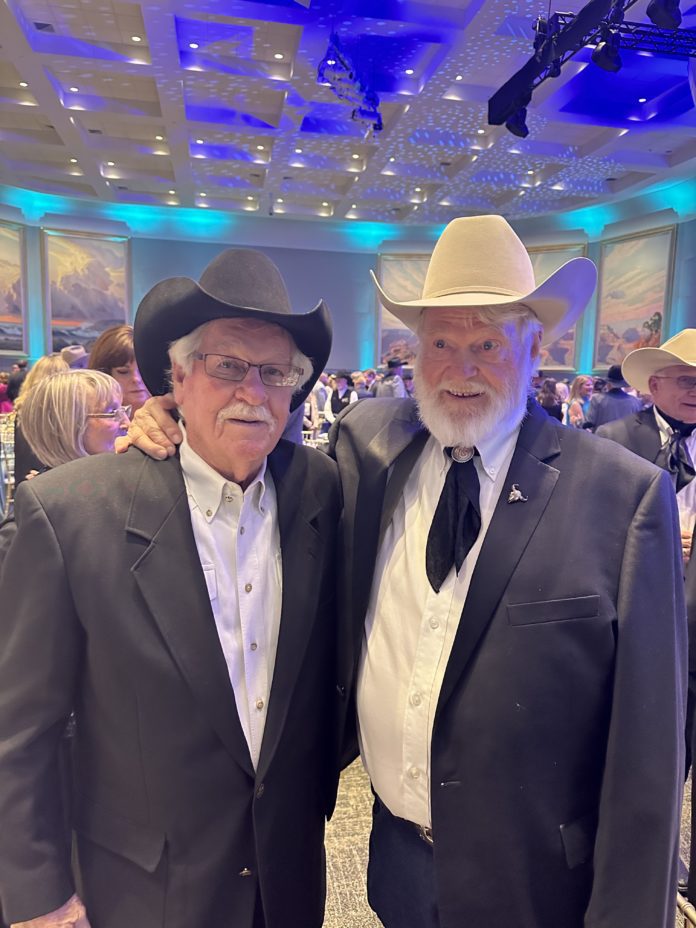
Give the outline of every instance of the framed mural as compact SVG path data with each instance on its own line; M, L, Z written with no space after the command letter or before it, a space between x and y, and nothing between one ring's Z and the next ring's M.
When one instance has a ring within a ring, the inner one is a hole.
M628 352L636 348L660 346L665 325L665 315L669 304L674 248L674 227L603 242L601 246L599 294L594 360L595 370L603 371L613 364L620 364Z
M398 300L408 300L420 298L430 257L430 254L385 254L378 257L378 277L382 286L391 297ZM378 299L378 336L377 340L378 350L377 363L384 365L392 358L400 358L406 365L412 365L414 358L415 336L407 327L383 306Z
M565 246L540 248L528 248L532 263L537 286L550 276L564 264L573 258L586 256L586 245ZM551 344L542 348L538 367L542 369L565 370L576 370L576 351L578 339L578 322L571 329Z
M22 354L26 352L25 336L23 271L24 263L24 249L23 232L21 227L10 224L0 223L0 353Z
M88 349L104 329L127 322L129 301L129 241L126 237L89 235L43 229L44 264L44 287L48 321L47 344L52 351L57 351L68 345L81 344Z

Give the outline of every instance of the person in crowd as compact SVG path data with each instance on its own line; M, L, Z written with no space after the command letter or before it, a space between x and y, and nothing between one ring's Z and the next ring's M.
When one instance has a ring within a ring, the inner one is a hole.
M141 376L135 358L133 344L133 327L124 324L107 329L101 334L92 347L89 357L89 367L94 370L99 370L110 375L119 382L122 390L124 403L131 406L134 412L138 410L150 396Z
M83 369L88 366L89 355L82 344L74 344L63 348L60 353L62 358L66 363L70 369Z
M69 370L68 364L62 357L60 351L39 358L28 373L22 385L20 392L14 404L15 421L14 432L15 480L16 487L29 476L44 469L44 462L37 458L24 436L23 432L21 411L23 404L36 386L43 380L55 374Z
M564 424L568 424L568 413L570 388L567 381L558 381L556 385L556 394L561 404L562 417L560 421Z
M573 427L583 429L593 390L593 378L587 375L579 375L573 379L568 400L568 424Z
M322 372L312 390L315 397L318 410L323 412L329 395L329 390L328 386L329 376L327 372Z
M637 412L642 409L642 402L625 391L628 386L623 377L620 364L614 364L607 370L606 381L607 386L605 392L597 392L596 387L591 399L585 420L585 426L594 430L605 424Z
M313 390L308 395L304 402L302 430L309 433L309 437L313 439L317 436L320 426L320 421L316 395Z
M557 392L557 383L555 379L551 378L547 378L543 381L541 389L537 395L537 401L542 408L551 416L562 422L563 418L562 405Z
M24 928L187 928L192 925L243 928L321 928L324 903L324 824L336 797L334 541L341 507L336 465L326 454L279 440L290 409L300 408L330 353L331 323L323 302L306 315L293 315L280 272L265 254L233 248L215 258L197 281L181 278L159 282L143 299L135 321L137 361L149 390L165 391L168 369L186 433L179 456L158 464L132 448L123 455L96 455L63 465L19 487L15 507L17 527L0 579L0 822L0 905L5 919ZM75 894L55 768L56 746L71 710L75 712L75 814L81 891Z
M561 426L528 400L528 385L542 347L574 324L592 295L597 275L590 260L575 257L537 287L526 248L502 216L457 218L446 227L431 256L421 299L401 304L379 289L381 300L420 340L415 369L417 404L401 401L349 405L331 429L331 450L339 465L344 500L342 572L337 590L344 609L338 687L349 729L356 708L360 749L376 795L368 874L368 900L386 928L453 928L499 924L501 911L514 913L516 928L574 928L621 925L629 898L637 928L673 928L683 761L685 618L676 504L667 474L613 444ZM132 436L155 455L173 453L179 431L155 399ZM347 736L343 760L350 761L357 745Z
M362 371L356 371L351 374L351 378L358 400L368 398L372 396L368 388L366 379Z
M415 399L415 396L414 392L415 388L415 384L412 372L405 372L403 376L403 381L407 396L411 398Z
M27 359L22 359L11 366L17 370L12 369L8 383L7 399L14 403L18 397L25 379L29 372Z
M406 398L407 395L403 380L403 362L398 358L391 358L387 363L387 372L382 381L378 383L375 389L375 397L380 398Z
M334 421L337 415L347 406L358 401L358 396L356 392L353 388L353 384L350 372L346 370L338 370L335 375L335 384L331 391L324 408L325 420L330 423Z
M365 379L365 385L368 392L370 396L374 396L374 388L376 381L376 372L373 368L369 368L363 372Z
M9 373L3 370L0 374L0 414L7 414L13 411L14 404L8 397L8 391Z

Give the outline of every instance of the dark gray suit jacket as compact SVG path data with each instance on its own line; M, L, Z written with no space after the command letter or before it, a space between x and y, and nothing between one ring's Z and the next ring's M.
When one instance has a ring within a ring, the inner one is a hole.
M595 434L614 441L648 461L655 462L658 456L662 443L652 407L631 414L596 428Z
M614 444L556 422L535 406L524 421L504 487L479 556L440 692L431 745L431 794L437 891L441 928L498 925L507 911L518 928L616 928L623 923L628 899L635 928L672 928L683 759L683 706L686 654L681 556L674 495L667 474ZM352 406L338 421L331 436L342 479L348 576L342 595L348 607L341 681L349 692L354 679L379 541L428 435L419 426L411 401L377 400ZM508 504L508 490L516 482L528 501Z
M283 574L283 601L276 663L258 770L253 769L219 641L192 530L187 497L178 458L156 463L132 448L124 455L101 455L66 464L21 486L16 497L16 532L7 552L0 582L0 896L5 920L22 921L58 908L73 892L57 772L57 750L70 710L76 711L74 826L78 834L84 897L92 928L251 928L257 891L263 899L267 928L320 928L324 901L323 825L335 798L334 543L340 508L336 465L324 454L281 442L268 460L277 493Z

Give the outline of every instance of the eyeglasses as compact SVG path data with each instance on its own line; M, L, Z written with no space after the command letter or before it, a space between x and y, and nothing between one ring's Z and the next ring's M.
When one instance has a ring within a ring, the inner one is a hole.
M696 388L696 377L687 375L672 376L666 375L659 375L655 374L654 376L658 379L669 379L675 381L679 389L686 391L692 390Z
M305 370L289 364L273 363L253 364L243 359L219 354L207 353L194 353L193 358L204 361L206 373L211 377L236 382L243 381L251 367L258 368L262 383L267 386L280 387L295 387Z
M112 419L127 420L131 419L132 409L132 405L121 406L114 410L100 413L88 413L86 418Z

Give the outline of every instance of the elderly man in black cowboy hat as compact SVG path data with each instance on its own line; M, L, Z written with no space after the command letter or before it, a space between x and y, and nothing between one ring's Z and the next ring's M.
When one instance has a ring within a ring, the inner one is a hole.
M292 315L283 281L270 259L252 250L228 250L208 266L199 283L179 277L158 283L141 302L135 325L135 351L144 380L153 394L172 386L186 434L178 456L160 464L132 449L122 456L104 455L73 462L22 486L16 498L16 522L0 585L4 619L0 635L0 892L3 918L12 924L85 928L223 928L320 928L324 902L323 824L333 805L336 790L333 713L333 547L340 506L335 465L326 455L279 440L290 410L302 404L330 354L330 316L322 303L305 315ZM75 715L73 825L79 850L80 895L70 868L70 835L61 801L56 751L71 711Z

